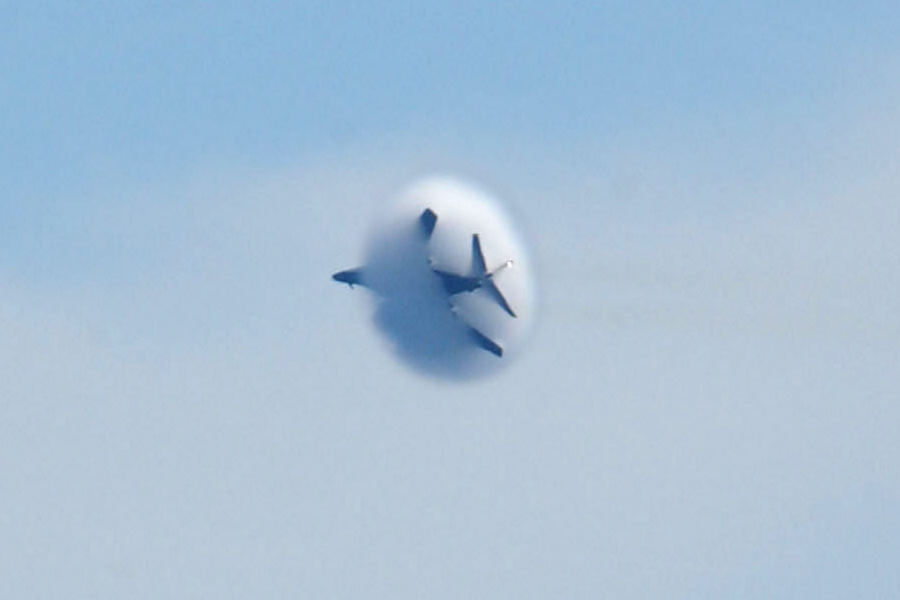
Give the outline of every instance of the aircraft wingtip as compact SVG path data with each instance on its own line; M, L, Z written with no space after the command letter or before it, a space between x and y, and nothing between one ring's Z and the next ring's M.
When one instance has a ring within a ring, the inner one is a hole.
M427 208L420 214L419 221L422 231L426 238L430 238L433 233L437 220L437 215L432 209Z
M349 270L340 271L331 275L332 279L338 282L348 284L352 289L355 284L363 284L361 269L351 269Z

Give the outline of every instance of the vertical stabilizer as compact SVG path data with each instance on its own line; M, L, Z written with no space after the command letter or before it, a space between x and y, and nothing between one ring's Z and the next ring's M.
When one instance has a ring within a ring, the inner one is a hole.
M470 271L470 275L479 278L484 277L487 273L486 264L481 245L479 234L473 234L472 239L471 266Z

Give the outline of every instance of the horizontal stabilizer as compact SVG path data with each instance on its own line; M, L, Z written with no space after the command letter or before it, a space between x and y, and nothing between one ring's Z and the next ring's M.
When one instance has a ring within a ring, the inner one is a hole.
M336 281L348 284L352 288L355 284L364 285L362 278L362 268L357 268L338 272L333 274L332 278Z
M511 317L516 318L516 315L503 295L495 284L493 279L489 279L482 287Z

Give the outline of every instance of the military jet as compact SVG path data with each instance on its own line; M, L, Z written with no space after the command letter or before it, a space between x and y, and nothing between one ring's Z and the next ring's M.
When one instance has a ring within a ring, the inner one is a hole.
M471 263L468 273L462 274L454 273L438 268L432 258L428 257L428 264L431 271L439 279L448 301L449 309L454 316L459 317L449 298L460 294L483 290L511 317L516 318L516 314L493 280L497 273L511 265L513 261L508 260L490 271L487 268L479 234L475 233L471 239ZM499 357L503 356L503 347L467 323L464 323L470 338L479 347ZM430 240L438 220L437 214L427 207L418 218L418 225L422 239L427 244ZM333 273L332 278L337 281L348 284L351 288L355 285L367 286L363 267Z

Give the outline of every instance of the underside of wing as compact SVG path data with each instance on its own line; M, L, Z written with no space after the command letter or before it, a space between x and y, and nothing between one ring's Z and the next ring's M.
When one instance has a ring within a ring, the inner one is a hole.
M503 348L498 344L473 327L469 326L468 331L472 340L481 348L493 354L498 357L502 357L503 353Z

